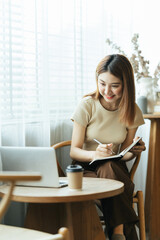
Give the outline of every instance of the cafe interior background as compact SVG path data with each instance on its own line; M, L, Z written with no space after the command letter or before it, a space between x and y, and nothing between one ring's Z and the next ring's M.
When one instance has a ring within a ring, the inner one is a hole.
M160 84L159 82L160 42L159 24L160 20L158 0L111 0L1 0L0 3L0 146L49 146L54 143L71 138L72 128L72 123L70 117L78 102L84 94L92 91L96 88L95 79L95 69L99 61L106 55L123 51L129 59L140 51L137 59L139 66L146 73L141 76L135 73L136 91L136 100L143 96L147 101L147 113L158 113L159 109L158 93ZM143 152L140 164L135 177L136 188L142 189L145 195L145 188L149 141L150 127L150 120L145 119L145 124L139 128L137 135L141 136L146 144L147 150ZM26 209L25 204L13 203L10 208L3 221L12 225L22 226ZM67 159L62 164L64 169L68 164Z

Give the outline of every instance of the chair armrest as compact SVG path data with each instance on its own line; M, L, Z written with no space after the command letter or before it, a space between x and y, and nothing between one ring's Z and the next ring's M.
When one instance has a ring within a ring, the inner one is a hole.
M10 182L17 181L36 181L41 179L41 174L36 172L32 172L18 171L0 171L0 181Z
M12 193L15 185L16 181L36 181L41 179L41 175L38 173L31 172L33 173L25 172L15 172L1 171L0 174L0 180L6 182L10 182L10 184L9 188L8 193L4 195L0 203L0 219L1 221L2 217L6 211L8 207L11 200Z

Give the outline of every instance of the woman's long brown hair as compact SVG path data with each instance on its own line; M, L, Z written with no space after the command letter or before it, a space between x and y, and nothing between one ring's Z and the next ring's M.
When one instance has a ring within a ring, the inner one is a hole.
M121 100L118 109L119 107L120 115L120 121L128 125L128 126L132 124L133 124L135 116L135 89L134 78L133 69L130 62L129 61L125 56L118 54L112 54L114 55L109 55L102 59L98 65L96 69L96 78L97 90L94 92L90 94L84 95L87 96L91 96L96 99L100 99L100 95L98 87L98 76L103 73L105 72L109 72L110 73L121 80L123 85L123 91Z

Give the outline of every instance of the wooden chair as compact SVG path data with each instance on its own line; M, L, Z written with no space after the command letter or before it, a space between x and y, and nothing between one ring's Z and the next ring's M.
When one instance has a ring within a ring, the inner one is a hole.
M68 229L66 228L60 228L57 234L54 235L52 234L42 232L19 227L15 227L2 224L0 224L0 239L5 240L11 240L9 239L16 240L29 240L27 239L34 240L69 240L69 236ZM0 181L9 182L10 182L9 189L8 187L8 191L4 196L0 196L2 197L2 199L0 203L0 222L8 207L12 197L12 194L16 181L36 181L41 179L41 175L35 173L17 172L7 172L3 171L5 172L0 172Z
M133 194L133 207L135 203L136 205L137 203L137 212L139 219L139 232L140 240L144 240L146 239L145 230L145 222L144 211L144 207L143 192L142 191L138 191ZM133 181L135 173L140 161L141 155L140 153L135 159L132 166L130 170L130 177L132 181ZM62 147L69 146L71 145L71 140L67 140L69 141L64 141L57 143L51 146L56 150ZM57 162L59 174L59 176L65 176L64 172L61 167L58 161ZM103 219L102 222L104 222Z

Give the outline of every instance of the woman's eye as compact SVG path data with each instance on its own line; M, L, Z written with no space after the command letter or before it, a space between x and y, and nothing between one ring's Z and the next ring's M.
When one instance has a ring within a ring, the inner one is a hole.
M118 85L112 85L113 88L118 88L120 86Z
M103 83L99 83L103 86L105 86L105 84Z

